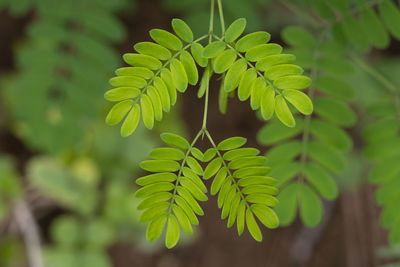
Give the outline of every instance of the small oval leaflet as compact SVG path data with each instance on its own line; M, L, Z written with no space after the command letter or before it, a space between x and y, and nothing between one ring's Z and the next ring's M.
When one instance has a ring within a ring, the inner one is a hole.
M183 20L175 18L175 19L172 20L172 26L176 34L184 41L189 43L193 41L193 33L190 28Z
M232 137L222 141L217 145L217 149L220 150L230 150L238 148L244 145L247 141L247 139L242 137Z
M173 146L183 149L188 149L190 145L189 144L187 140L180 136L176 134L170 133L162 133L160 136L163 141L167 144Z
M225 33L225 41L228 43L235 41L243 32L246 26L246 19L244 18L238 18L240 19L236 19L227 29Z

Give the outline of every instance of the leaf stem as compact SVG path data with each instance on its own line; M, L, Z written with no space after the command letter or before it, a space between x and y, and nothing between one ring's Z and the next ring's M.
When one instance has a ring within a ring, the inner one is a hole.
M208 111L209 93L209 79L207 79L208 81L206 88L205 95L204 110L203 117L203 121L201 130L203 133L203 137L204 135L204 134L207 130L206 131L207 117ZM207 73L206 72L205 75L209 75L209 73L206 69Z
M215 1L213 0L211 0L210 12L209 29L209 33L208 31L209 37L209 43L211 43L212 39L213 30L214 22L214 11Z
M218 4L219 15L220 19L221 28L222 36L223 37L225 33L225 25L222 6L221 0L217 0Z

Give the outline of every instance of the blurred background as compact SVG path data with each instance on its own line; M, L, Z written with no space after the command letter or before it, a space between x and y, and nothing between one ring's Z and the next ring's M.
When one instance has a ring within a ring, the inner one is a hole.
M190 88L185 95L181 95L176 106L152 132L140 128L129 138L121 138L118 127L105 126L104 119L110 106L103 98L104 92L110 88L108 81L117 67L122 66L121 55L132 50L136 42L150 40L148 31L153 28L170 29L171 18L180 17L187 21L196 36L204 35L208 30L209 0L0 0L0 267L43 267L40 263L43 259L46 267L94 266L99 267L166 267L283 266L334 267L400 266L395 263L399 259L400 249L395 247L388 248L387 231L380 226L379 215L381 210L374 202L374 188L365 179L367 170L362 156L357 152L364 142L359 136L364 118L349 131L355 143L354 152L348 156L349 168L337 178L340 186L340 196L336 201L324 202L324 219L321 225L313 229L307 228L298 220L290 226L273 231L263 228L264 241L258 244L246 232L241 238L221 220L215 197L203 205L206 215L199 218L200 224L193 236L185 236L177 248L168 251L161 243L150 244L145 241L145 225L138 222L135 179L141 175L138 165L159 142L158 134L164 131L171 131L190 138L198 131L202 117L203 100L197 100L195 88ZM307 25L307 19L293 12L293 4L309 13L307 1L249 0L222 0L227 24L239 17L246 17L248 24L247 31L266 30L272 34L272 40L284 46L280 33L287 25ZM257 133L265 123L256 118L248 105L234 99L230 100L227 115L221 115L218 110L218 90L211 90L208 128L218 141L230 136L246 136L249 144L265 152L267 148L259 145L256 139ZM371 51L369 55L375 59L374 63L399 85L400 53L400 42L393 39L386 49ZM369 102L372 81L367 75L357 72L347 79L355 85L357 98L352 105L357 113L364 109L358 105Z

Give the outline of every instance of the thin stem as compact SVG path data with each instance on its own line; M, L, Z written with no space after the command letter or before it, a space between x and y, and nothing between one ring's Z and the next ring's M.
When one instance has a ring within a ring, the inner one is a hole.
M397 91L396 86L380 73L375 69L369 65L367 63L357 56L353 54L351 57L356 64L366 72L370 74L373 77L380 83L389 91L393 93L397 93Z
M208 35L209 33L209 43L211 43L212 39L213 30L214 22L214 8L215 4L214 0L211 0L210 13L209 30Z
M203 135L206 130L207 119L208 109L209 90L209 84L210 83L208 82L206 88L205 95L204 111L203 118L203 122L202 127ZM209 75L209 73L206 69L207 73L204 75ZM209 81L209 78L208 76L207 79Z
M225 25L222 6L221 0L217 0L218 4L218 7L220 20L222 35L223 37L225 33Z
M19 200L15 206L15 218L18 226L22 234L26 248L29 264L30 267L44 267L44 265L41 248L39 233L37 225L32 213L27 204L24 200Z

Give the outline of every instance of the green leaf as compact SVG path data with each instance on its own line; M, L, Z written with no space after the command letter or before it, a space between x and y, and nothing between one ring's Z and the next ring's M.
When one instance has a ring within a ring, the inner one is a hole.
M111 109L106 118L106 123L110 125L114 125L118 123L122 120L132 107L134 103L132 100L125 100L114 105Z
M258 31L260 32L256 32L248 34L239 39L236 43L235 48L240 52L246 52L252 48L258 45L266 43L270 40L270 34L266 32Z
M276 121L269 123L260 130L257 135L257 139L260 144L266 146L272 145L290 138L294 137L298 135L303 131L304 127L304 121L299 119L298 119L295 127L289 128Z
M185 51L183 51L180 56L180 60L182 63L184 67L188 79L188 83L192 85L196 85L198 81L198 71L195 63L193 58L192 57L189 52Z
M160 121L162 119L163 115L162 105L158 91L152 86L148 86L147 89L147 94L149 97L151 101L154 113L154 118L158 121Z
M346 162L342 154L336 149L324 143L318 142L319 141L309 142L308 147L309 153L312 158L331 171L335 173L340 173L344 170L346 166Z
M120 87L108 91L104 94L104 98L109 101L120 101L125 100L131 98L135 98L139 95L141 91L137 88L133 87Z
M221 215L221 219L224 219L228 217L231 207L233 199L234 199L237 192L235 186L232 186L230 189L230 190L226 196L222 209Z
M276 181L275 179L270 177L264 176L249 176L247 177L242 178L238 181L238 185L244 187L252 185L274 185Z
M207 193L207 189L204 184L200 177L194 172L189 168L187 167L183 167L182 170L185 177L190 179L202 192Z
M140 198L149 196L155 193L160 192L170 191L170 190L174 189L174 185L172 183L168 182L158 182L151 184L147 185L136 191L136 197Z
M259 109L261 105L261 101L262 97L267 89L266 81L265 81L264 77L258 77L252 85L250 101L251 108L254 110L255 110Z
M267 72L270 67L281 64L287 64L294 63L294 62L296 58L294 55L290 54L280 54L276 55L273 55L265 57L256 63L256 67L259 71L263 71Z
M192 147L190 151L193 156L198 160L203 161L204 155L198 148Z
M239 205L237 213L237 226L239 237L243 232L245 224L245 219L246 205L246 201L242 200Z
M161 78L164 82L167 87L170 99L170 101L171 105L175 105L177 98L177 94L175 84L174 84L172 75L169 69L163 68L161 71L160 76Z
M190 157L187 157L186 162L189 167L197 174L199 175L203 175L203 170L201 166L197 161L197 160L192 157L188 156Z
M259 227L256 222L252 212L251 209L247 209L246 212L246 221L247 227L249 231L252 236L256 241L261 242L262 240L262 235Z
M160 60L168 60L172 56L170 51L164 47L160 45L150 42L141 42L134 45L134 49L139 53L145 55L151 56Z
M228 171L227 171L226 167L222 167L218 172L215 177L211 185L211 190L210 188L211 195L216 195L225 181L225 179L227 175Z
M172 25L173 29L178 36L183 40L186 42L191 43L193 40L193 34L191 29L190 28L183 20L175 18L175 19L172 20Z
M262 223L267 227L271 229L276 229L279 225L279 220L277 216L273 210L266 206L261 204L254 204L250 206L251 210Z
M242 157L257 156L260 152L258 149L254 148L240 148L232 150L231 150L224 153L223 158L225 160L232 161L234 160Z
M231 66L235 61L237 57L236 53L234 50L228 49L230 50L226 50L219 54L215 59L213 63L213 68L215 72L215 73L219 73L219 74L224 72L230 68Z
M141 88L145 87L147 83L146 82L143 78L136 76L117 76L119 77L114 77L110 79L109 83L114 87L132 87Z
M162 65L160 61L157 59L151 56L139 54L131 53L127 53L123 55L123 57L124 61L128 64L132 66L143 67L149 68L151 70L156 70L160 69Z
M240 80L238 91L238 97L241 101L245 101L246 100L250 97L251 93L252 85L256 79L257 77L256 69L250 68L244 73Z
M177 186L177 191L180 196L184 199L195 213L201 216L204 215L204 212L200 206L187 189L181 186Z
M193 233L193 230L190 221L184 211L181 207L175 204L173 204L172 207L174 213L178 221L182 228L186 233L191 234Z
M283 187L287 183L297 176L300 171L300 166L299 162L283 162L276 166L272 169L269 175L278 178L277 182L276 182L275 186L279 188Z
M281 46L277 44L272 43L270 44L262 44L255 46L247 51L245 55L246 59L253 62L258 61L264 58L265 57L272 55L280 54L282 52L282 48Z
M174 148L155 148L157 149L153 149L150 153L150 157L154 159L161 160L175 160L177 161L182 160L185 156L185 155L181 150Z
M319 97L314 99L314 107L315 113L324 118L337 124L341 126L348 127L354 125L356 121L356 116L354 112L344 103L340 101L326 98Z
M301 48L312 49L317 46L317 41L311 33L305 29L301 27L295 26L289 26L284 29L282 33L282 36L285 42L292 46L298 47Z
M361 9L360 16L361 25L365 33L367 33L367 37L369 40L369 42L378 48L382 49L386 48L389 44L390 38L383 24L376 14L374 10L370 7L366 7Z
M232 64L227 73L224 80L224 88L225 92L230 92L236 89L238 86L243 74L246 70L247 69L247 65L245 59L239 59L234 63Z
M284 76L279 78L274 81L274 86L280 89L295 89L299 90L304 89L310 86L311 84L311 80L309 77L301 75L291 75L287 76Z
M169 208L170 204L171 203L166 202L162 202L152 206L151 208L147 209L143 212L139 218L139 221L142 222L149 222L156 218L158 215L162 213Z
M323 75L325 76L320 76L316 77L313 83L318 89L318 90L335 97L343 99L352 99L354 95L354 90L348 83L336 78L336 77L331 76L327 76Z
M222 159L220 158L216 158L210 162L207 166L204 171L203 179L206 180L210 179L212 176L216 174L221 167L222 163Z
M237 214L241 198L241 195L238 193L237 193L232 201L232 204L229 212L229 216L228 220L227 225L228 228L232 227L237 217Z
M167 31L160 29L153 29L149 32L151 37L154 41L162 46L172 50L177 51L182 49L182 42L174 35Z
M208 63L208 62L207 58L203 57L203 54L204 48L201 44L197 43L193 43L191 46L191 52L193 56L193 57L199 66L204 67L206 67Z
M275 111L277 116L282 123L289 127L295 127L296 123L292 114L285 100L282 95L278 95L275 99Z
M168 112L170 111L170 106L171 106L170 102L170 98L169 94L168 89L163 81L160 77L156 77L153 82L154 86L158 93L159 94L162 107L163 111Z
M157 240L161 235L165 225L167 221L168 215L167 213L163 213L151 221L147 229L146 234L146 238L149 242L153 242Z
M261 167L249 167L243 168L238 170L233 173L233 176L237 178L242 178L250 176L260 176L265 175L269 173L271 168L269 167L263 167L259 166Z
M209 150L208 148L204 154L203 162L204 160L204 162L208 162L215 157L217 151L213 148L209 148Z
M338 193L338 189L336 184L332 177L321 167L315 163L307 163L304 168L304 173L307 179L310 183L322 196L328 200L333 200L337 197Z
M145 127L151 130L153 128L154 124L154 113L152 104L150 99L146 94L142 94L140 99L140 103L142 111L142 117Z
M227 29L225 33L225 41L228 43L230 43L236 40L243 32L246 26L246 19L244 18L238 18L240 19L236 19Z
M145 161L142 161L140 164L141 168L148 171L153 172L174 172L179 170L180 169L180 165L176 161L168 160L149 160Z
M274 195L278 192L277 188L273 187L274 186L260 185L251 185L244 188L243 188L242 192L245 194L250 194L261 193L270 195ZM260 173L259 175L261 175Z
M222 53L225 49L226 45L223 41L215 41L210 43L204 48L203 53L203 55L201 55L205 58L212 58L216 57Z
M379 163L370 170L369 175L369 181L375 184L380 183L382 183L388 181L392 179L400 174L400 164L398 164L398 163L400 159L399 157L395 157L391 159L388 159Z
M261 114L263 118L263 119L268 120L273 116L275 109L275 91L273 87L271 86L267 86L261 99Z
M182 63L178 60L174 58L174 59L171 60L170 67L171 72L174 84L178 91L182 93L186 91L188 83L188 77L184 67Z
M221 84L220 88L219 89L218 102L219 110L221 113L222 114L226 114L227 110L228 100L228 94L229 93L225 92L224 87L225 79L224 79Z
M150 208L161 202L165 202L171 199L172 195L172 193L168 192L157 192L159 193L155 193L141 201L137 207L138 210L142 210Z
M247 141L247 139L242 137L232 137L222 141L217 145L217 149L220 150L230 150L238 148L244 145Z
M233 160L228 164L228 167L231 169L240 169L246 167L257 166L261 166L265 164L266 160L266 158L262 156L252 156L248 157L244 157Z
M134 132L138 125L140 118L140 107L139 105L135 103L132 107L130 111L126 117L121 127L121 135L124 137L126 137L130 135Z
M300 189L300 215L302 220L305 225L309 227L314 227L321 223L323 210L322 204L319 198L313 190L306 184L299 185Z
M165 244L168 249L170 249L174 247L177 243L179 239L180 233L178 222L175 216L171 215L169 215L168 218L167 230L166 235Z
M230 191L232 186L231 179L232 181L232 177L230 176L229 175L227 180L226 178L219 192L217 202L218 208L222 208L227 195Z
M335 56L324 56L326 57L321 57L316 60L316 64L318 64L319 68L325 72L328 73L335 75L348 75L354 73L353 65L347 60L343 58Z
M145 186L153 183L162 182L174 182L177 178L176 174L172 173L154 173L156 174L151 174L137 179L136 182L138 185Z
M154 75L154 73L150 70L148 68L142 67L122 67L124 68L120 68L115 71L115 74L119 76L135 76L140 77L147 80L148 79L152 78Z
M384 0L380 2L379 7L379 11L384 23L389 31L396 39L400 39L400 12L398 8L392 1L388 0Z
M182 177L181 177L179 181L181 185L189 191L195 198L196 199L200 201L207 201L208 199L208 198L204 193L190 178Z
M266 153L267 161L268 165L273 167L278 164L291 161L293 159L299 155L302 149L302 144L298 141L292 141L287 143L286 143L276 146L275 146L268 150L267 155Z
M297 201L298 188L298 184L296 183L291 183L283 188L278 196L278 203L275 207L275 210L279 218L281 226L286 226L292 223L296 215Z
M318 119L313 119L310 123L310 131L312 135L318 138L322 141L327 143L344 152L349 152L352 147L352 141L345 131L328 123Z
M277 65L270 67L266 73L265 72L265 77L271 80L275 80L281 77L292 75L301 75L304 71L302 68L296 65L290 64L280 64L282 65Z
M305 115L309 115L312 113L313 109L313 105L310 99L307 95L302 92L296 90L290 89L285 89L287 90L283 90L282 94L286 100L290 102L299 112Z
M180 136L176 134L170 133L162 133L160 136L163 141L167 144L173 146L183 149L188 149L190 146L187 140Z
M179 207L181 207L184 211L188 218L191 224L196 225L200 224L196 216L191 207L185 199L178 195L175 195L175 201Z

